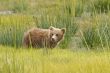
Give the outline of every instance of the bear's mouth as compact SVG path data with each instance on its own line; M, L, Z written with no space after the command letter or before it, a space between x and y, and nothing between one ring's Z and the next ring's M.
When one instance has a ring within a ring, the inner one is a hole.
M54 39L52 38L51 38L51 42L54 43L58 42Z

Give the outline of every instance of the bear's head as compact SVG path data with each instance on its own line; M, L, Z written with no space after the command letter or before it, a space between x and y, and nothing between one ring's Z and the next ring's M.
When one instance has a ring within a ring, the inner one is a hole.
M49 27L50 31L50 38L51 42L56 43L63 39L66 29L64 28L58 29L60 28L56 28L52 26Z

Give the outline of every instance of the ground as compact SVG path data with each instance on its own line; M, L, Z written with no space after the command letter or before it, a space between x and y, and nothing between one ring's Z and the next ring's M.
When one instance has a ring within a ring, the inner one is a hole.
M17 49L10 47L6 47L0 46L0 73L109 73L110 71L110 53L106 51L103 52L99 51L74 51L67 49L55 49L46 51L44 48L44 50L42 49L23 49L21 48Z

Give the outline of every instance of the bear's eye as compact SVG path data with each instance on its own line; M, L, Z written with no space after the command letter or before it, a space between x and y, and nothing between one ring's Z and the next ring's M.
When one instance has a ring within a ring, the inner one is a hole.
M55 35L58 36L58 34Z

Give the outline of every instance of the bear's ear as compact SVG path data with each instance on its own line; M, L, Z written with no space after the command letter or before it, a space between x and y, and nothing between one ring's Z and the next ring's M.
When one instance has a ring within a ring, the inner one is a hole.
M66 28L62 28L61 30L63 33L63 35L66 31Z
M52 30L55 28L52 26L50 26L49 29Z

